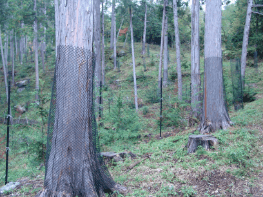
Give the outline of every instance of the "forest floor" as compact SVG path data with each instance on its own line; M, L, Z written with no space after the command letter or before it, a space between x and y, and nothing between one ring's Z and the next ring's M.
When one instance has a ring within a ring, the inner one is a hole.
M253 196L258 197L263 196L263 80L263 64L259 62L259 67L256 73L254 68L247 67L247 79L251 81L249 85L257 92L255 101L244 103L244 109L235 112L233 105L229 105L229 115L234 124L230 129L217 131L213 134L219 141L219 147L207 151L201 148L192 154L187 154L186 146L189 135L198 133L197 128L198 124L189 125L189 104L167 105L165 110L169 113L168 109L173 108L172 115L164 124L162 138L159 138L158 116L159 110L159 103L152 103L146 102L146 95L141 94L139 113L139 120L130 114L130 109L125 107L121 109L123 114L128 119L132 119L122 131L115 128L119 127L110 118L118 117L115 113L119 109L117 103L104 108L105 119L99 121L104 123L104 127L99 128L101 151L112 151L117 152L130 151L138 156L134 158L127 157L123 161L107 163L110 172L115 181L127 187L129 192L125 196L159 197L168 196L196 196L200 197L207 196ZM22 184L13 191L6 192L3 196L33 196L43 187L44 173L43 162L31 162L39 156L34 145L30 146L31 140L26 140L28 149L21 145L21 150L10 158L10 176L9 181L18 181ZM112 60L107 60L106 73L106 80L108 84L103 93L106 104L108 96L114 93L116 97L120 96L132 96L133 89L119 93L116 81L124 81L122 89L132 86L132 77L131 55L129 54L119 59L121 63L120 71L113 70ZM146 94L148 86L144 85L157 82L159 46L150 45L150 57L146 58L146 73L144 69L140 53L141 43L137 43L136 65L139 89ZM182 53L183 71L184 75L183 82L186 84L190 82L190 58L189 53L186 48ZM170 49L170 62L169 72L170 80L177 80L173 77L176 72L174 64L175 60L175 49ZM231 98L231 79L230 66L225 66L224 73L227 82L226 93ZM41 75L40 79L48 81L45 77L52 78L54 66L53 64L46 73ZM1 159L0 185L3 185L5 159ZM19 126L18 128L28 133L35 132L37 128ZM28 118L37 119L32 115L37 113L34 107L27 114ZM173 95L177 95L175 90L169 86L165 91L173 91ZM203 61L201 61L201 72L203 72ZM138 130L137 135L129 133ZM44 107L49 108L49 104L45 103ZM224 60L224 64L228 64L229 60ZM32 82L34 76L32 68ZM43 92L51 91L47 88ZM128 121L122 117L121 121ZM106 59L110 56L109 50ZM5 135L0 135L1 140ZM0 125L3 131L5 127ZM120 193L115 196L122 196Z

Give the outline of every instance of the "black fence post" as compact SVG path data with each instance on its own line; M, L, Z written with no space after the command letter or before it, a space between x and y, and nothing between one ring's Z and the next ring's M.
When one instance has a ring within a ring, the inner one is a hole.
M161 135L162 123L162 98L163 100L162 95L162 77L161 79L160 92L160 137L161 139Z
M10 119L11 115L10 100L10 81L9 79L8 86L8 108L7 123L7 139L6 154L6 169L5 184L9 183L8 182L8 164L9 148L9 131Z

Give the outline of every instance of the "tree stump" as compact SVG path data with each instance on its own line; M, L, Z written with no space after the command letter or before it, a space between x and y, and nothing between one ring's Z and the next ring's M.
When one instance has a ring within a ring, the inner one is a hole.
M212 146L216 147L218 143L218 139L217 139L211 135L190 135L188 141L187 147L188 151L188 153L194 153L196 150L198 146L202 146L207 150L209 150L211 146Z

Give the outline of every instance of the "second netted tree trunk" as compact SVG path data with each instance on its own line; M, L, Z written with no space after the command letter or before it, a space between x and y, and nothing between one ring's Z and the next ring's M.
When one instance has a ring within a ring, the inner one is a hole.
M204 83L204 93L203 106L202 121L200 127L200 131L202 134L211 132L215 131L219 129L226 129L231 123L225 104L224 98L223 79L222 61L221 38L221 0L216 0L212 1L207 1L206 4L205 27L205 50L204 48L205 56L205 60Z

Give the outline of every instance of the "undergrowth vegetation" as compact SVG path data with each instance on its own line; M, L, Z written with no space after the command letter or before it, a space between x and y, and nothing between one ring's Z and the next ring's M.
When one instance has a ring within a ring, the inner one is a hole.
M130 151L138 156L134 159L126 158L122 161L108 163L108 168L115 181L124 185L129 189L128 196L212 196L218 194L224 196L235 195L248 196L254 193L261 183L258 179L257 174L262 171L262 151L263 105L262 90L263 84L261 80L263 67L260 62L256 76L254 68L248 67L246 75L246 84L244 90L248 102L244 103L244 108L234 112L233 101L233 90L229 60L223 60L225 98L231 119L234 125L228 129L218 131L212 134L220 141L218 146L208 151L201 147L193 154L187 154L187 144L189 135L200 133L197 131L198 123L189 124L191 117L189 100L190 90L190 54L186 50L183 57L183 67L184 101L177 101L177 78L175 60L175 49L170 48L169 81L168 85L163 88L162 124L162 139L159 138L160 127L160 92L157 79L158 74L159 48L154 45L149 45L149 55L146 59L146 72L142 59L136 58L136 65L139 109L137 113L134 106L132 65L130 50L125 50L126 55L118 59L120 68L113 70L110 50L106 50L106 56L107 62L105 84L102 90L103 104L94 108L103 107L102 117L97 119L99 138L102 151L112 151L117 152ZM46 136L48 121L48 116L54 67L54 50L48 58L46 72L40 72L41 86L39 103L34 102L35 92L30 87L34 85L33 64L29 63L22 66L18 64L17 69L16 81L30 79L29 88L21 93L17 92L17 87L12 87L12 115L14 119L35 120L38 124L15 124L11 126L11 136L10 140L11 146L9 168L9 181L15 181L24 177L35 178L39 175L44 173L44 160L46 149ZM0 184L4 185L5 169L5 161L3 153L0 162ZM1 93L1 114L6 114L5 96ZM15 111L14 105L26 106L26 112L21 114ZM141 47L140 43L136 43L135 57L139 57ZM1 136L5 136L6 125L1 124ZM95 90L97 97L100 91ZM95 109L97 118L99 111ZM130 168L136 161L138 164ZM203 73L203 64L200 71ZM38 191L34 190L30 195ZM24 187L25 191L30 189Z

